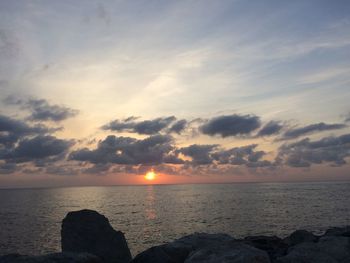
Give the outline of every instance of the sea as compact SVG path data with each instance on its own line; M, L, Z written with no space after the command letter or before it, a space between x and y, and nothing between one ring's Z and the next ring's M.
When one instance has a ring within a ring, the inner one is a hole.
M153 246L158 245L195 232L226 233L238 238L248 235L275 235L284 237L297 229L304 229L320 234L329 227L350 225L350 182L319 182L315 183L252 183L218 184L161 185L53 188L27 189L0 189L0 254L17 253L33 255L60 251L60 234L61 222L67 212L83 209L93 209L106 216L114 228L124 233L133 255Z

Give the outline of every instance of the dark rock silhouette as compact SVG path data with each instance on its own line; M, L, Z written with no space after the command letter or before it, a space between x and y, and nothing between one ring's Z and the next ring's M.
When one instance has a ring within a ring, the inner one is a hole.
M350 226L329 228L323 236L317 236L305 230L297 230L284 239L274 236L249 236L242 239L237 239L225 234L215 234L197 233L189 235L163 245L155 246L140 253L132 260L128 246L123 233L112 228L107 218L95 211L89 210L83 210L68 213L62 222L61 237L62 252L38 256L27 256L15 254L0 256L0 263L133 263L239 263L343 263L350 263Z
M350 237L350 226L347 226L343 227L334 227L327 230L325 234L327 237L327 235L330 236L339 236Z
M307 242L301 243L289 249L286 256L280 258L275 262L282 263L319 263L345 263L350 262L350 245L348 237L338 236L323 236L316 242Z
M272 260L276 259L278 257L285 255L286 251L288 247L286 243L280 238L275 236L249 236L245 238L244 237L243 242L246 244L262 250L266 251Z
M236 263L271 263L268 254L264 251L242 243L235 241L231 241L229 242L223 242L222 244L214 246L209 246L196 250L190 254L184 263L215 263L219 262Z
M162 245L153 247L137 255L132 262L133 263L147 262L160 263L173 263L184 262L190 253L198 249L209 247L217 246L227 241L232 241L235 239L229 235L223 234L216 234L196 233L181 238L169 243Z
M295 230L291 235L284 239L284 242L289 246L294 246L301 243L306 242L316 242L318 239L319 238L310 232L305 230Z
M61 246L63 252L85 252L93 254L99 257L103 262L112 263L128 263L131 259L131 254L123 233L119 231L114 230L106 217L93 210L82 210L68 213L62 222L61 235Z

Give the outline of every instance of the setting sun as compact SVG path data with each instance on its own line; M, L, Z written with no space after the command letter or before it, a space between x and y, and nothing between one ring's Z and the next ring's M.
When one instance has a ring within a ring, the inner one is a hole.
M149 171L149 173L148 171L144 177L145 179L151 181L155 179L156 175L154 171Z

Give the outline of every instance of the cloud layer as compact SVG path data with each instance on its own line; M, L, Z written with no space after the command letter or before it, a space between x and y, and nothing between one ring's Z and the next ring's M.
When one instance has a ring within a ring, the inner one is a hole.
M285 159L285 163L290 166L295 167L309 167L313 164L329 163L336 166L340 166L346 164L346 160L350 155L350 134L346 134L336 137L326 137L319 140L313 141L308 138L299 141L294 143L282 145L279 151L279 156Z
M272 120L263 123L257 115L221 115L206 120L199 118L190 120L178 119L174 116L156 118L147 120L132 116L125 119L116 119L104 125L99 131L105 133L113 132L113 135L106 135L104 139L95 139L88 143L83 140L77 140L59 138L54 134L60 130L47 124L47 120L60 121L72 116L68 107L60 107L48 104L45 100L28 100L25 104L21 103L31 113L30 118L21 119L0 115L0 174L23 173L27 174L36 173L42 173L58 175L123 173L139 173L151 167L159 171L175 174L184 174L195 173L202 174L221 171L225 173L239 167L254 171L266 169L270 171L281 168L303 168L315 165L345 166L350 155L350 133L337 136L329 136L316 140L308 137L298 141L294 140L302 136L309 136L323 132L340 131L348 127L345 123L327 124L323 122L296 127L290 127L287 122ZM267 151L258 143L246 143L240 146L232 147L227 147L219 140L226 141L239 142L243 140L269 140L271 145L275 144L275 151ZM216 144L195 143L191 144L191 140L201 136L217 140ZM179 146L178 141L186 138L187 145ZM40 117L34 118L35 113L47 112ZM36 106L46 108L47 111L38 110ZM126 133L130 136L121 136L117 133ZM294 141L289 143L284 140Z

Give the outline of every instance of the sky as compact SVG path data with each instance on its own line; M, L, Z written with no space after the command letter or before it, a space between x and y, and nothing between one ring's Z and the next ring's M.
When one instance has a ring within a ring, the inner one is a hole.
M145 184L144 174L153 170L157 176L153 183L204 183L350 180L350 2L346 0L322 1L305 0L287 1L274 0L166 1L141 0L129 1L67 1L1 0L0 8L0 187L139 184Z

